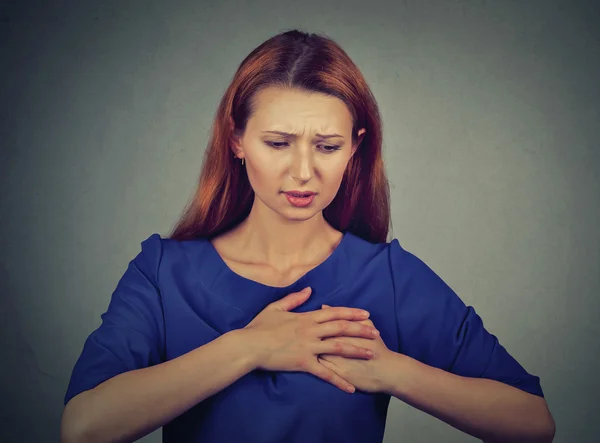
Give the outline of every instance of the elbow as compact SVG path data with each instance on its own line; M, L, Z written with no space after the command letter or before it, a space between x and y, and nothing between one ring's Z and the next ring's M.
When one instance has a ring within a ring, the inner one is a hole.
M545 400L543 400L543 418L539 421L543 424L539 427L541 428L539 442L542 443L552 443L554 439L556 431L556 427L555 422L548 408L547 404Z
M71 417L69 409L65 406L61 420L60 427L60 443L81 443L84 441L82 437L83 434L80 429L77 428L76 423Z
M516 438L513 437L509 438L505 437L501 438L497 438L489 437L482 440L482 443L552 443L554 439L556 431L555 423L550 413L549 412L542 422L540 421L541 424L534 429L536 429L535 433L531 433L527 436L520 436Z
M72 407L71 408L68 403L63 412L60 425L60 443L85 443L85 433L83 427L74 416L75 414Z
M546 425L544 428L543 436L540 440L541 443L552 443L554 439L556 431L556 426L554 421L551 415L550 414Z
M85 409L82 400L83 392L70 400L64 408L60 424L60 443L92 443L92 439L91 439L88 431L89 427L84 418L87 414L82 413Z
M554 439L556 431L556 427L555 422L544 398L535 396L536 405L531 409L536 412L532 416L532 422L536 423L535 428L535 433L531 440L532 443L552 443Z
M554 439L555 435L556 429L555 423L549 411L548 410L543 419L539 421L540 425L537 427L537 431L535 435L531 440L531 443L552 443Z

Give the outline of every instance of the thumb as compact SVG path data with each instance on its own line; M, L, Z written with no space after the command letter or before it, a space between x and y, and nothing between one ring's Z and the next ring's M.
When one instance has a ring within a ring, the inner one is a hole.
M302 304L306 301L312 292L312 288L308 287L298 292L289 294L280 300L276 301L271 305L276 309L282 311L290 311Z

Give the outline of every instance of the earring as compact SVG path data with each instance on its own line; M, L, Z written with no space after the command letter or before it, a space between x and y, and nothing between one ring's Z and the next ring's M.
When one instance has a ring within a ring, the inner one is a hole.
M243 167L244 163L244 158L241 158L241 164ZM234 154L234 158L237 158L237 155Z

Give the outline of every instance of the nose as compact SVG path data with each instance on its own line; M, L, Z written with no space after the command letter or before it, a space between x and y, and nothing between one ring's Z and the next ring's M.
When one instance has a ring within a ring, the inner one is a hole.
M300 147L294 150L291 161L290 172L291 177L296 181L302 183L308 182L314 176L313 166L314 168L312 154L310 148Z

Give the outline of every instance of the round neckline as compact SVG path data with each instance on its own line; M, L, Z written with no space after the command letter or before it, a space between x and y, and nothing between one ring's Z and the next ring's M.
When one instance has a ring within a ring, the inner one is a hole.
M288 285L284 286L276 286L268 285L244 276L232 270L208 238L206 239L207 245L211 254L212 254L216 263L226 278L236 280L245 286L250 285L254 286L263 290L272 291L281 291L294 289L305 282L310 282L314 280L319 280L320 276L326 277L328 273L333 278L332 268L339 255L341 254L349 236L349 231L342 232L342 237L340 241L331 253L321 262L314 267L310 269L296 280Z

